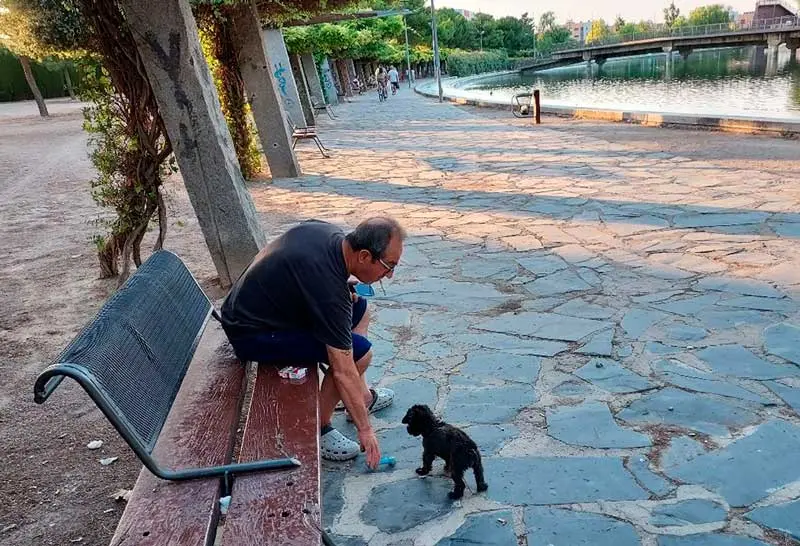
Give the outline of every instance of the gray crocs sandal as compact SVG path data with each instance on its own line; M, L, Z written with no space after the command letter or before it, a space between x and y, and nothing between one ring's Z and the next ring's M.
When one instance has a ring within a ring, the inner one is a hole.
M360 452L360 445L344 436L337 429L332 429L320 437L320 452L323 459L331 461L344 461L356 458Z
M373 396L373 401L369 408L369 413L371 414L386 408L393 403L394 396L394 392L392 389L384 388L371 388L370 390ZM346 417L349 422L352 422L352 418L348 411L346 413Z

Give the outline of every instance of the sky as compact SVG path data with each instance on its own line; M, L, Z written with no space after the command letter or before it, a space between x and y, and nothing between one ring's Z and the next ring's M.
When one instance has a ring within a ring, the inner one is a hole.
M594 0L561 0L557 2L542 1L524 2L517 0L435 0L436 7L447 7L478 11L500 17L508 15L518 16L526 11L537 19L541 13L549 10L554 12L558 21L562 23L569 19L577 21L603 18L610 23L620 14L625 20L653 20L657 22L663 21L663 8L669 4L669 0L612 0L605 2ZM693 9L699 6L715 3L721 3L731 7L738 12L751 11L755 8L755 0L675 0L675 4L685 16Z

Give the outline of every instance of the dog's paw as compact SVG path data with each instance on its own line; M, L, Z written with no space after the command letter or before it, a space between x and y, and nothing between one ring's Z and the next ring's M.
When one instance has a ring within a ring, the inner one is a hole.
M485 483L477 484L477 491L479 492L483 492L488 490L488 484L484 482Z
M422 467L421 467L415 470L416 473L421 476L425 476L425 475L429 474L430 470Z
M448 497L452 500L457 500L462 498L463 496L463 492L459 492L454 490L448 493Z

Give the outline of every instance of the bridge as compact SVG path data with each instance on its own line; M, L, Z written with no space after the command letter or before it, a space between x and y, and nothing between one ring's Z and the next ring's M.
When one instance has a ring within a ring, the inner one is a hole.
M580 48L572 47L553 51L547 56L524 62L518 67L522 71L537 71L580 62L603 64L608 58L655 53L667 52L667 70L671 68L672 52L678 51L685 59L694 50L708 48L756 46L767 46L767 65L777 66L778 47L782 44L787 44L793 60L797 58L797 51L800 47L800 17L793 14L774 18L755 20L751 24L729 23L674 28L660 27L648 32L612 37L592 43Z

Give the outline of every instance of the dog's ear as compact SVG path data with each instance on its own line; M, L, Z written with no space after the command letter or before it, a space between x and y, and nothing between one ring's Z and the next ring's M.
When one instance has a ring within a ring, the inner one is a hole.
M417 414L421 417L431 421L435 421L435 416L431 408L427 405L417 405Z

